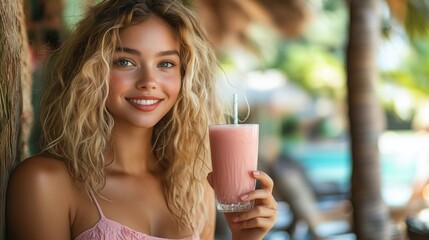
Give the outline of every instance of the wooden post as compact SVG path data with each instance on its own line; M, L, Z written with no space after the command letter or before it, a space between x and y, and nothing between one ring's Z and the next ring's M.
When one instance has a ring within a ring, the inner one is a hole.
M388 210L383 201L381 193L381 165L378 146L379 136L384 128L384 120L381 109L376 97L376 86L377 76L376 55L380 40L380 27L381 21L379 0L350 0L349 38L347 48L347 79L348 101L350 134L352 155L352 172L351 183L353 211L353 224L357 239L364 240L390 240L389 225L390 220Z
M29 127L30 125L29 118L23 115L23 89L22 85L27 83L26 90L26 94L30 94L31 88L31 78L29 74L28 61L27 55L28 49L22 0L16 1L4 0L0 0L0 209L0 238L4 239L6 234L5 213L5 204L7 184L11 170L15 167L26 154L23 150L26 141L22 129L23 117ZM25 107L27 114L31 112L31 106L27 103Z

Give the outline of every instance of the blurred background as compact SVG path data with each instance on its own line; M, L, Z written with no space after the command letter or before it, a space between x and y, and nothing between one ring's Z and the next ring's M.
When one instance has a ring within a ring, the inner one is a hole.
M428 205L429 201L429 78L429 2L425 0L346 1L326 0L184 0L186 4L195 9L206 28L219 57L221 69L218 77L229 81L239 95L240 117L244 122L260 123L259 168L268 172L275 181L275 195L279 203L280 215L275 226L265 239L358 239L360 229L365 228L365 222L374 226L383 226L383 237L361 239L411 239L413 234L426 236L429 225ZM31 134L30 153L37 152L38 135L37 106L44 74L45 60L62 42L88 6L97 1L83 0L26 0L25 10L31 55L33 118L35 123ZM363 141L367 139L372 153L363 157L353 143L358 143L361 138L353 138L360 128L365 130ZM222 216L219 216L216 232L217 239L228 239L229 233L224 224ZM364 105L355 105L351 93L370 97L363 101L374 107L366 109ZM364 189L370 189L369 203L361 207L359 198L369 193ZM369 31L356 33L350 29L359 24ZM370 50L370 58L362 52ZM364 63L362 67L358 67L359 59ZM360 51L358 46L369 46ZM363 121L352 120L363 116ZM363 176L364 183L356 176ZM357 109L357 115L350 114ZM357 168L367 164L367 168Z

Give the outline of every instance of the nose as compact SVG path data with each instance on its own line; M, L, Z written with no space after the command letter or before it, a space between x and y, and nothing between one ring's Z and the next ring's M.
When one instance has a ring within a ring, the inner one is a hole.
M146 69L141 71L140 72L138 80L136 84L136 87L140 89L148 89L146 90L152 89L156 89L158 84L157 81L156 74L151 71Z

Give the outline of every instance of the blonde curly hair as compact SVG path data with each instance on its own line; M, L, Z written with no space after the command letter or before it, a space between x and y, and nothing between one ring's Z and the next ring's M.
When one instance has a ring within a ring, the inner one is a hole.
M83 183L87 190L98 192L104 187L105 182L106 152L112 151L110 139L114 121L106 108L111 65L113 54L120 41L119 34L121 30L134 23L143 21L151 16L157 16L165 20L177 35L180 42L180 49L182 84L178 98L173 108L154 128L152 140L152 148L159 164L163 170L162 185L167 204L181 226L196 231L198 217L206 216L207 207L203 203L205 191L205 178L210 169L207 130L208 124L225 122L225 112L223 101L218 94L216 83L217 60L204 31L200 26L195 14L179 2L172 0L107 0L99 3L89 9L86 15L76 26L71 35L53 58L52 73L42 100L42 122L44 138L44 150L65 160L72 176Z

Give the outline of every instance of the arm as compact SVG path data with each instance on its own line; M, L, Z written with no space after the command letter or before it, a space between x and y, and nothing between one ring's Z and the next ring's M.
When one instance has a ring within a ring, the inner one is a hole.
M50 239L57 240L70 239L70 212L72 187L72 183L66 167L64 163L55 159L43 157L37 157L26 160L20 164L11 175L7 191L6 210L6 216L8 235L11 240L18 239L48 240Z
M201 233L200 236L201 239L214 239L215 225L216 212L215 207L215 202L214 193L208 182L206 182L205 185L205 198L204 202L208 209L208 216Z
M272 179L265 173L261 171L253 171L253 177L261 183L261 189L258 189L242 196L243 201L255 200L255 207L247 212L237 213L226 213L224 214L232 234L232 239L237 240L260 240L265 236L274 225L278 215L277 204L272 194L273 186L274 185Z

